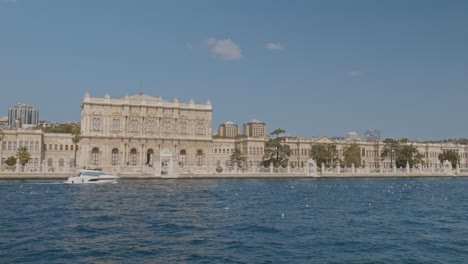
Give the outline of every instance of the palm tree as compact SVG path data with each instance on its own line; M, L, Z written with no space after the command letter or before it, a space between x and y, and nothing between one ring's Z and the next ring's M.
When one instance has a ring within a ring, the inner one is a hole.
M77 145L81 139L81 132L79 127L74 127L72 130L72 142L73 142L75 146L74 151L74 167L76 167L76 161Z
M236 147L230 157L230 161L232 164L237 163L240 168L242 168L246 160L246 158L242 153L240 149Z
M21 165L24 166L26 165L26 162L27 164L31 157L31 156L27 148L28 147L19 147L17 151L17 158L18 158Z

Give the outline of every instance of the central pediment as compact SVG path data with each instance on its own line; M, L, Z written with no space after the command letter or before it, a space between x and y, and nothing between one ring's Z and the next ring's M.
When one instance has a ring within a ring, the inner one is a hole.
M163 100L160 98L158 98L147 95L141 93L135 95L129 96L123 99L128 99L129 101L133 103L148 102L160 102Z
M336 142L332 140L325 136L324 136L322 137L321 137L314 141L314 143L323 144L336 144Z

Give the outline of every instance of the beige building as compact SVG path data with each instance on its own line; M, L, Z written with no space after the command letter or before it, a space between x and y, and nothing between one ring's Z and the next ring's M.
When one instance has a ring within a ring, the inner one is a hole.
M255 120L255 119L243 125L244 128L243 135L249 137L266 137L267 134L266 129L266 124L258 120Z
M192 164L202 166L211 162L209 154L212 148L211 126L212 122L212 107L209 101L204 104L195 104L192 99L189 103L181 103L176 99L172 102L142 94L130 96L120 99L111 98L108 94L103 98L94 98L87 92L82 100L81 123L81 162L84 166L94 168L98 167L106 170L117 171L122 167L138 167L145 166L152 167L160 158L160 154L163 150L166 156L169 152L178 165Z
M16 168L7 166L5 162L9 157L16 157L18 148L25 146L30 154L30 161L20 170L23 172L69 172L71 167L73 167L74 153L74 145L69 134L45 133L41 130L27 129L8 129L3 131L4 135L2 142L2 146L0 150L0 157L2 161L2 166L0 167L0 171L8 171L12 172L16 171Z
M239 129L238 125L230 121L225 122L227 123L221 124L218 128L217 135L218 137L231 138L235 138L239 136Z
M5 165L5 159L16 156L17 149L22 146L27 147L31 155L29 163L21 170L25 172L59 173L73 171L75 150L77 155L77 167L100 168L107 172L123 174L156 174L158 170L162 173L171 173L170 167L189 173L196 171L213 173L213 167L226 166L235 148L239 148L246 157L248 167L259 167L263 158L265 141L268 140L265 123L255 120L244 124L243 136L233 136L240 134L237 125L231 122L227 122L218 128L218 132L222 137L211 136L212 120L212 106L209 101L203 104L195 104L192 100L187 103L181 103L176 99L169 101L141 94L119 98L112 98L107 93L104 98L94 97L86 92L81 105L81 139L77 148L73 143L71 134L44 133L40 130L26 129L3 129L4 136L1 142L0 157L2 164L0 172L15 170ZM382 160L381 155L385 144L381 142L350 141L343 139L331 139L327 137L311 138L285 137L283 142L290 146L291 154L289 159L292 168L305 167L308 160L311 147L316 144L336 144L339 159L344 160L344 149L353 142L359 144L363 166L370 169L389 168L392 161L388 158ZM468 146L449 143L439 144L411 142L406 144L413 144L424 157L425 167L440 168L439 154L449 150L458 151L460 158L460 168L468 169ZM198 169L205 167L209 169Z

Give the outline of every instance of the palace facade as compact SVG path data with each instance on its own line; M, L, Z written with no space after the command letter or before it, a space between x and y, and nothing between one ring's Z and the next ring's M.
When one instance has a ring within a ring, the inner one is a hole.
M99 168L106 172L125 174L145 173L150 174L162 172L174 174L187 168L195 168L227 166L229 160L236 147L247 157L247 167L259 167L263 157L265 141L269 139L266 124L257 120L250 121L243 125L244 130L241 134L237 124L229 122L220 125L217 135L212 136L212 106L210 102L196 104L192 99L187 103L181 103L176 99L169 101L143 94L139 94L122 98L111 98L108 93L103 97L93 97L87 92L81 102L81 139L76 147L72 141L72 135L68 134L47 133L37 130L16 128L3 130L4 136L0 150L1 166L0 171L9 170L5 163L8 157L15 156L18 148L22 146L27 147L31 155L30 161L22 170L29 172L57 173L70 171L74 166L75 154L78 168ZM343 149L354 141L334 140L327 137L311 138L286 137L283 142L291 147L290 167L300 168L306 165L312 145L321 143L336 144L340 160L344 158ZM437 144L410 142L423 154L426 166L437 168L442 166L437 156L445 151L454 150L460 154L460 168L468 168L468 146L449 143L445 144ZM391 167L390 160L380 158L385 143L379 141L371 142L357 141L361 151L362 165L367 168Z

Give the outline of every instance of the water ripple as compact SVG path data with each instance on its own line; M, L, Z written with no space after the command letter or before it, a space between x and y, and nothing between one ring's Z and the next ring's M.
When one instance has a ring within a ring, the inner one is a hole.
M468 179L306 179L302 180L190 180L122 181L118 184L71 186L54 182L0 181L0 263L7 263L272 263L463 263L468 255L468 212Z

